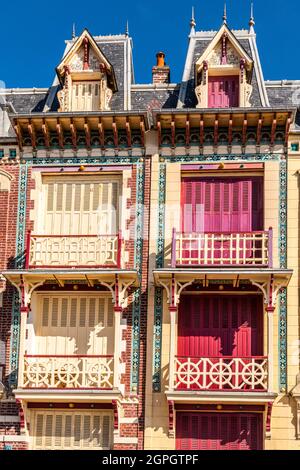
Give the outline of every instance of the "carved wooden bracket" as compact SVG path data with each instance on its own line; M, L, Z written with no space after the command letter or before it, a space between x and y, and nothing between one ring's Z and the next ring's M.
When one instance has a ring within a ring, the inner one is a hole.
M109 289L112 295L112 300L114 304L116 309L125 309L128 305L128 291L130 287L134 284L134 281L131 281L125 282L121 279L120 279L119 275L115 275L115 280L109 283L99 280L100 284Z
M266 439L271 439L271 420L272 416L273 402L269 402L267 408L266 426Z
M44 281L40 282L32 282L24 281L22 275L19 283L16 283L12 281L9 282L17 289L19 296L19 300L22 308L24 309L28 309L30 305L32 296L35 290L44 284Z
M168 402L169 412L169 436L170 438L174 438L175 436L175 406L174 401L169 400Z
M113 400L112 402L114 417L114 431L117 432L119 431L119 404L117 400Z
M259 288L263 294L264 298L264 302L267 307L271 309L275 308L277 303L278 295L280 291L284 285L282 281L278 280L274 280L274 276L272 274L270 281L258 282L251 280L251 283L255 286Z
M191 280L187 282L183 282L176 280L175 276L176 275L172 274L172 278L167 280L164 282L161 280L158 281L161 286L166 290L168 303L171 308L175 308L179 306L180 300L181 295L184 289L189 286L192 285L195 280L196 279L191 279Z

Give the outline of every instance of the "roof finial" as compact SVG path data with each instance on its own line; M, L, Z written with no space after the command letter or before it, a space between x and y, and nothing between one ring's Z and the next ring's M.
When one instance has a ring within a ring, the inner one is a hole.
M74 22L73 24L72 35L72 39L75 39L76 37L76 26Z
M128 38L129 34L129 21L127 19L126 25L126 29L125 34Z
M195 32L196 21L195 20L195 9L193 5L192 10L192 15L190 23L191 31L192 34L196 33Z
M252 1L251 3L251 8L250 19L249 24L250 28L253 28L255 24L254 15L254 5Z
M227 24L227 10L226 1L224 4L223 22L225 24Z

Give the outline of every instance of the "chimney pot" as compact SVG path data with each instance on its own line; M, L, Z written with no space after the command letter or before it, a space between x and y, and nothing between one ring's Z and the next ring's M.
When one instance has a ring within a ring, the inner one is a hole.
M156 55L157 61L157 65L153 67L152 74L153 72L153 83L160 84L166 84L170 83L170 67L166 65L165 60L165 53L159 51Z
M165 54L162 52L158 52L156 56L157 58L157 67L164 67L165 65Z

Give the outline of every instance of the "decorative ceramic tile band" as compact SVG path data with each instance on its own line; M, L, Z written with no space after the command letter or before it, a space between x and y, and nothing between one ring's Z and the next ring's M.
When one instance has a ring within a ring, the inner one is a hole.
M153 392L161 392L161 357L162 335L163 302L163 292L162 288L156 287L155 292L154 321L154 331L153 335L154 339L153 359ZM157 251L156 267L161 269L164 265L165 235L165 212L166 190L166 164L164 160L159 164L159 194L158 217L158 228Z
M142 273L143 249L144 208L145 177L145 164L144 160L140 160L137 164L137 190L136 203L137 207L136 214L136 226L135 249L135 266L141 279ZM135 392L137 391L139 383L140 346L140 327L141 305L141 296L142 292L140 287L134 294L134 299L132 311L132 356L131 379L131 390Z
M20 166L19 178L18 195L17 236L16 237L16 246L15 269L21 269L24 267L25 255L24 251L25 249L26 221L26 205L27 189L28 167L25 163ZM11 387L14 388L17 384L18 363L19 355L20 316L20 301L18 293L14 290L13 299L11 329L10 356L10 371L9 382Z
M279 218L280 222L279 227L279 250L280 268L287 268L287 183L288 180L287 175L287 159L283 155L280 162L280 209ZM279 302L279 378L279 390L283 392L287 391L287 311L287 289L283 289L280 291Z

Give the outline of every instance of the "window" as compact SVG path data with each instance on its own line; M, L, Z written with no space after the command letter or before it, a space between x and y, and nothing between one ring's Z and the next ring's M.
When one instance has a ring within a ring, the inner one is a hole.
M299 150L299 143L292 143L291 146L291 151L298 152Z
M95 111L100 110L99 91L99 86L100 86L99 82L74 82L72 88L72 111Z
M49 450L109 450L112 445L112 417L110 414L101 412L83 412L76 410L71 413L60 411L55 412L41 411L34 412L34 432L33 441L34 449Z
M12 158L16 158L17 154L17 150L15 149L10 149L9 152L9 157Z
M107 178L97 178L93 177L81 178L75 182L74 177L60 179L56 178L45 178L44 182L45 194L45 210L44 233L47 235L117 235L119 228L119 203L120 181L118 177L111 176Z
M4 156L4 150L2 149L0 149L0 158L3 158Z
M36 335L36 341L35 345L37 354L53 356L54 355L88 355L92 356L103 355L113 355L114 349L114 316L113 305L111 296L98 295L70 295L66 294L53 296L50 295L40 296L38 311L34 320Z

